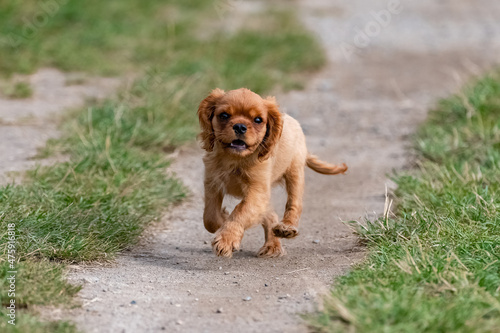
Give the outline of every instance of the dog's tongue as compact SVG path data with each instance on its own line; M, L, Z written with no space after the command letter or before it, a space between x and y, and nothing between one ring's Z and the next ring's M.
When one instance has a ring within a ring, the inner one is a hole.
M246 143L241 140L235 140L231 143L231 147L233 148L240 149L245 149L246 147Z

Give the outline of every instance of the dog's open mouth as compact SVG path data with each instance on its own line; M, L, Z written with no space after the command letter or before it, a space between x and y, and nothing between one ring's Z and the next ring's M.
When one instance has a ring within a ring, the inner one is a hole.
M242 140L237 139L237 140L232 141L229 146L231 148L237 150L245 150L247 147L246 143Z

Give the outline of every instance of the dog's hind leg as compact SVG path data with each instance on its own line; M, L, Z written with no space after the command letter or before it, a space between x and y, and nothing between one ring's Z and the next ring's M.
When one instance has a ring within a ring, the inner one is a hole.
M286 184L286 190L288 196L284 216L282 222L274 227L273 230L275 236L283 238L295 238L298 234L298 229L299 221L302 211L302 204L304 188L304 165L298 163L291 166L284 176Z
M280 257L286 254L286 253L281 244L280 239L275 236L272 230L273 226L278 225L278 215L274 211L270 211L263 217L262 224L265 234L265 243L258 253L258 257L271 258Z

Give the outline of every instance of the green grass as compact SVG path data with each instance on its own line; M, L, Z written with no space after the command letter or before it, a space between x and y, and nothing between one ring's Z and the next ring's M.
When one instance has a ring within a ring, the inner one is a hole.
M56 7L52 14L45 14L40 1L30 0L9 0L0 2L0 73L7 75L14 73L30 73L42 66L54 66L63 70L82 71L104 75L117 75L132 71L143 71L148 64L160 68L164 73L166 68L176 67L171 74L189 74L209 72L224 78L229 75L234 77L241 69L244 73L253 68L252 75L261 80L282 79L283 72L321 67L324 58L312 39L298 26L294 17L288 13L278 12L270 13L274 18L271 23L253 31L245 31L228 38L228 34L213 27L223 22L216 9L219 1L188 0L110 1L89 0L83 5L79 0L53 0L68 3ZM242 75L234 84L246 85L252 82ZM199 36L206 35L207 28L215 33L206 40L200 40ZM228 6L228 12L222 11L225 16L234 15ZM270 89L269 84L262 89Z
M0 48L0 75L7 77L15 73L30 73L42 66L54 66L64 70L109 75L133 73L138 78L131 87L122 89L116 97L71 113L61 121L62 138L51 142L40 153L40 157L60 153L68 156L69 161L29 171L23 184L0 187L0 282L0 290L7 290L7 224L16 223L18 286L17 299L21 307L17 327L0 323L2 331L11 332L41 331L74 332L74 326L66 323L44 323L36 319L34 305L54 305L69 304L78 287L68 285L64 278L64 264L109 260L118 252L132 245L148 223L158 217L170 204L183 198L185 193L181 184L165 172L170 162L165 153L188 140L193 140L197 131L196 111L199 102L214 88L232 89L245 86L259 93L268 93L276 86L286 89L300 85L299 75L319 68L324 60L317 43L298 25L293 13L274 10L267 13L266 23L254 28L228 33L220 29L216 23L219 19L213 2L197 0L169 1L70 1L39 28L33 38L23 39L19 45L6 44ZM3 37L22 34L25 20L37 14L41 2L11 0L0 4L0 29ZM4 307L10 299L5 292L0 292L0 302Z
M211 1L188 0L110 1L89 0L83 5L79 0L55 0L57 6L51 6L49 11L44 9L43 2L34 0L9 0L0 2L0 27L2 47L0 49L0 71L7 74L16 73L29 73L42 66L52 66L65 70L74 70L92 73L119 75L131 70L141 70L144 64L156 62L160 59L170 59L181 48L179 44L185 42L175 37L185 35L195 20L200 19L200 11L210 9Z
M339 279L323 312L310 319L312 330L320 332L500 332L500 75L494 74L481 79L462 93L441 102L437 109L432 111L415 138L415 144L418 155L418 170L395 176L398 187L396 217L384 218L360 228L360 237L367 243L369 252L366 261L346 276Z
M16 82L18 83L11 84L7 84L4 88L1 94L8 98L15 99L23 99L31 97L33 93L33 91L29 83L25 82Z
M0 301L4 309L0 314L0 331L5 332L62 332L75 332L75 326L66 322L61 322L39 321L30 311L30 307L34 305L47 305L56 306L62 304L66 304L67 306L76 305L76 303L72 298L81 288L70 284L65 281L65 274L64 267L59 264L52 263L46 260L34 260L30 259L16 264L17 276L15 287L16 325L13 326L7 322L13 318L7 317L6 307L10 301L8 284L5 281L10 275L8 266L4 263L0 266L0 283L2 287L0 290Z
M15 333L72 333L77 332L75 325L69 322L65 321L42 321L32 314L21 311L21 315L18 314L15 327L7 322L11 318L7 318L4 313L0 313L0 331L4 332Z

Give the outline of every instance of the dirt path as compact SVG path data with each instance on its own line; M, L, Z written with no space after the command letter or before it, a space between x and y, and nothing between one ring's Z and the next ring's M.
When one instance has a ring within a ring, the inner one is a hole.
M63 73L55 69L44 68L27 77L21 78L29 83L34 93L30 98L22 99L8 99L0 97L0 184L15 181L20 171L28 169L37 164L46 164L54 162L58 158L40 161L32 158L37 155L38 149L44 147L46 141L51 138L57 137L56 122L53 120L69 109L82 107L88 99L102 99L112 94L119 86L121 80L109 78L92 78L80 75ZM77 77L79 81L71 83Z
M496 63L500 49L500 29L496 21L500 14L498 1L401 1L400 13L394 13L376 28L371 12L389 9L386 1L360 1L300 0L302 20L320 37L328 52L329 66L309 83L304 91L278 96L282 109L301 121L307 136L310 151L332 162L347 162L351 169L347 176L327 177L307 171L305 203L300 238L285 242L288 256L273 260L258 259L254 255L263 243L262 229L257 228L246 233L242 250L230 260L217 258L212 254L210 246L211 235L204 230L202 223L202 173L201 150L189 146L181 151L173 169L191 190L191 198L171 211L163 220L147 232L140 246L120 256L114 267L79 269L71 273L71 279L86 282L80 294L84 307L73 311L70 318L75 320L81 329L88 332L147 332L164 330L169 332L303 332L307 329L296 313L313 310L336 276L344 273L364 255L351 232L340 220L362 219L382 213L387 173L405 166L407 137L424 118L427 110L435 101L461 85L457 78L466 78ZM367 47L356 35L356 26L372 28ZM277 191L276 202L281 212L284 200L283 193ZM346 51L356 51L349 61L346 57Z

